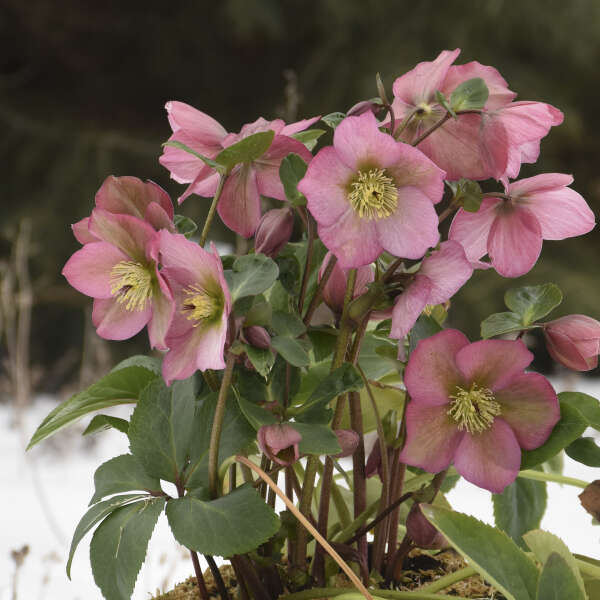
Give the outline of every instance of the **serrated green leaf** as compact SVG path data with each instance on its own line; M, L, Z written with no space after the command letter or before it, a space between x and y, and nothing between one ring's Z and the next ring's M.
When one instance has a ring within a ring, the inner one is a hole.
M102 414L93 417L89 424L83 432L82 435L87 435L112 428L113 428L126 434L128 433L129 422L125 419Z
M129 428L130 450L148 474L170 482L175 482L181 474L186 464L191 442L195 435L194 427L195 399L195 382L193 377L186 380L175 382L168 388L162 380L153 381L143 392L132 416Z
M549 437L544 444L535 450L527 451L523 450L521 460L521 470L531 468L549 460L559 452L575 440L580 437L585 430L587 425L580 413L569 404L562 401L562 397L564 393L558 395L560 403L560 419L552 431Z
M273 365L275 360L275 356L271 349L261 349L248 345L244 345L248 358L258 373L265 378L267 378Z
M166 512L170 527L177 541L186 547L204 554L226 557L251 551L269 539L279 529L279 520L273 510L262 500L253 487L245 485L227 495L211 501L204 501L189 495L179 499L168 500Z
M140 464L132 454L125 454L113 458L100 465L95 472L94 477L95 492L90 502L90 505L96 503L104 497L117 493L136 490L155 491L161 491L160 482L158 478L148 475Z
M117 496L96 504L90 508L88 510L79 522L75 530L71 544L66 569L67 576L70 578L71 567L74 554L79 543L86 533L91 530L93 526L115 510L126 504L140 500L149 497L145 494L127 494L129 495Z
M329 426L322 424L291 422L290 425L301 434L302 439L299 445L300 454L333 455L340 453L341 449L336 436Z
M559 395L562 403L568 404L578 412L587 425L599 431L600 431L600 401L590 395L579 392L563 392Z
M574 557L579 561L578 565L584 583L585 589L589 599L593 600L600 597L600 561L584 555L578 554L574 554Z
M565 449L566 454L571 458L576 461L591 467L600 467L600 448L595 442L594 438L588 437L583 437L576 440L569 445Z
M231 270L225 272L233 303L240 298L248 296L254 296L268 290L276 280L279 274L279 270L277 265L273 260L262 254L243 255L236 259Z
M327 131L320 129L309 129L304 131L293 134L291 137L299 141L305 145L309 151L313 150L317 143L319 138Z
M192 155L201 160L210 167L215 169L221 172L222 168L221 165L213 160L197 152L188 146L178 141L171 140L164 143L161 145L166 146L174 147L184 151Z
M277 335L271 339L271 347L275 350L288 362L292 365L298 367L304 367L310 364L310 358L308 353L311 349L311 345L309 340L297 339L290 337Z
M146 385L160 376L160 362L145 356L134 356L120 363L97 382L85 390L76 394L55 408L42 422L33 435L27 447L29 449L44 439L55 433L67 425L76 421L86 414L112 406L136 402Z
M518 332L525 328L521 322L521 318L518 314L511 312L503 312L501 313L496 313L491 315L481 322L481 337L485 339L504 334Z
M522 324L526 326L531 324L548 314L562 302L562 292L554 283L547 283L546 284L535 286L526 286L519 288L509 290L505 293L504 300L507 307L514 312L520 315L522 320Z
M307 168L305 161L298 155L294 153L289 153L281 162L279 170L279 174L287 200L293 204L305 204L306 201L303 195L298 191L297 186L299 182L305 175Z
M245 137L238 142L222 150L215 158L215 162L222 166L227 172L231 171L237 164L251 162L260 158L269 148L274 138L275 133L272 129L265 132L261 132Z
M496 526L506 532L520 547L526 548L521 536L526 532L539 527L547 506L547 493L546 484L542 482L518 478L513 483L506 487L501 494L492 494Z
M482 78L477 77L465 81L455 88L450 97L450 105L455 112L467 110L477 110L483 108L489 96L489 90L485 82Z
M183 235L189 239L197 231L198 227L196 223L190 218L186 216L177 214L174 217L174 223L177 229L178 233Z
M448 540L453 547L488 581L502 592L510 600L535 600L538 574L535 564L506 534L470 516L454 512L448 509L422 504L422 510L426 517Z
M344 112L333 112L326 115L321 118L322 121L331 128L335 130L336 128L346 116Z
M94 579L106 600L130 600L139 571L145 559L148 543L165 502L163 497L127 505L117 509L106 518L95 531L90 544L90 557Z
M575 573L562 556L553 551L544 565L540 576L536 600L587 600L587 597L578 584Z

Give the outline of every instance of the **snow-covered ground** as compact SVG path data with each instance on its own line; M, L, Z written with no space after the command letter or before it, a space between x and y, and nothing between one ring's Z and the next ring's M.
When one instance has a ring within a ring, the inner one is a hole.
M10 426L13 416L9 406L0 405L0 472L2 490L0 494L0 600L11 600L15 568L10 552L28 545L29 551L18 574L17 588L19 600L89 600L102 597L93 580L88 557L90 533L80 544L72 566L72 581L67 580L65 566L72 534L92 495L94 470L101 462L128 451L126 436L112 430L83 438L79 435L89 418L80 425L66 429L25 455L23 449L32 432L55 404L50 398L39 398L28 411L21 429ZM543 528L560 536L573 551L600 559L600 527L591 526L591 517L581 508L577 495L581 492L578 488L550 483L548 508L542 523ZM146 600L158 589L165 590L190 575L193 569L187 552L173 540L163 515L150 542L147 559L138 578L133 600ZM492 524L493 516L490 494L462 480L447 496L455 508ZM565 457L565 475L589 481L600 478L600 470L583 466ZM600 396L600 382L582 379L577 383L578 390ZM113 414L126 417L133 408L124 406ZM557 391L565 388L557 381Z

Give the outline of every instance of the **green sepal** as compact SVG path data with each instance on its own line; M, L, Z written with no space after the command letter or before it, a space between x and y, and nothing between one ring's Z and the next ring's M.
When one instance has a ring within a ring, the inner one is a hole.
M245 137L238 142L224 149L216 156L215 161L224 171L228 173L237 165L241 163L249 163L260 158L270 147L275 135L273 129L265 132L261 132Z
M463 82L455 88L450 97L450 105L455 112L470 110L479 110L484 108L489 96L489 90L484 80L480 77L476 77Z

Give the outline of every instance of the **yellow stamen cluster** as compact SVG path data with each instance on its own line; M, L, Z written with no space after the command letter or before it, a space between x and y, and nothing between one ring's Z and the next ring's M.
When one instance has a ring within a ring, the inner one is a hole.
M351 184L351 190L349 193L348 198L353 208L358 214L360 218L365 218L369 220L389 217L396 210L398 201L397 190L392 178L386 175L384 170L380 169L372 169L367 172L363 171L359 171L357 180Z
M460 430L467 430L470 434L480 433L490 428L493 422L495 417L501 413L501 406L494 398L493 393L488 389L473 383L468 390L458 387L455 394L450 396L452 402L448 413L457 423Z
M193 327L197 327L205 320L214 317L218 309L215 299L211 296L202 287L193 285L183 290L187 297L183 303L182 314L189 320L193 322Z
M120 261L111 270L110 285L111 283L111 293L116 299L118 303L125 304L125 308L130 311L141 311L145 309L147 303L152 295L152 274L150 270L139 262L133 261Z

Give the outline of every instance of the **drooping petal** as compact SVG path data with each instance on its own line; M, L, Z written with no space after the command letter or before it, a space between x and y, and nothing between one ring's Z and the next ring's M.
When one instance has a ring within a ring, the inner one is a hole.
M516 197L526 197L533 193L550 191L559 188L567 187L573 183L573 178L571 175L559 173L544 173L535 176L514 181L506 187L506 193Z
M542 242L541 226L531 211L522 207L517 207L511 210L500 210L497 215L492 225L488 239L488 253L494 267L499 274L505 277L517 277L523 275L533 268L541 252Z
M169 122L173 131L177 131L183 129L200 140L204 140L206 144L212 144L216 145L227 133L225 129L214 119L208 115L183 102L175 101L168 101L165 106L168 114Z
M501 413L502 420L508 423L515 434L521 448L528 450L535 449L543 444L560 418L560 410L556 393L546 378L536 373L523 373L513 378L507 385L494 392L495 399L501 406Z
M456 424L448 414L446 405L438 406L427 405L413 400L407 404L406 415L406 442L399 457L401 461L412 466L416 466L431 472L436 473L448 467L452 461L459 445L465 434L457 429Z
M217 190L220 177L220 175L211 168L204 164L196 177L188 186L184 192L178 198L178 204L182 204L189 196L195 194L202 197L213 197Z
M97 237L93 236L89 231L89 217L85 217L71 226L74 235L78 242L83 245L91 242L95 242L100 241Z
M157 230L164 229L175 232L176 228L172 220L162 206L155 202L151 202L148 206L145 213L144 220Z
M112 268L119 262L129 260L128 256L110 244L102 241L94 241L86 244L79 250L72 255L63 268L62 272L69 284L82 293L91 297L107 299L112 297L111 272Z
M432 405L445 405L449 403L449 397L455 390L458 385L464 385L464 378L455 361L455 357L460 350L469 345L469 340L459 330L446 329L430 337L419 341L416 348L411 355L405 371L405 385L412 399L420 403Z
M489 430L473 435L467 433L463 437L456 451L454 459L454 465L457 471L469 482L495 493L501 493L505 487L514 481L519 471L521 459L521 451L517 439L510 426L498 416Z
M125 340L137 334L150 320L152 313L151 303L147 303L146 307L142 310L127 310L124 303L120 303L114 298L108 299L95 299L93 304L92 321L96 329L97 334L104 339L115 340Z
M463 348L456 353L455 362L467 382L474 382L493 391L501 389L515 377L523 372L533 359L533 355L521 340L498 340L494 339L475 342Z
M220 216L225 225L235 232L244 237L248 238L253 235L260 220L261 215L260 198L255 171L250 164L244 164L232 172L225 183L217 209Z
M392 323L390 337L398 339L404 338L409 332L425 307L429 302L432 286L430 279L424 275L418 274L415 279L407 288L403 293L399 295L395 302L392 313Z
M305 130L318 121L322 117L318 116L311 118L302 120L286 125L280 130L279 134L287 136L290 136L294 134Z

